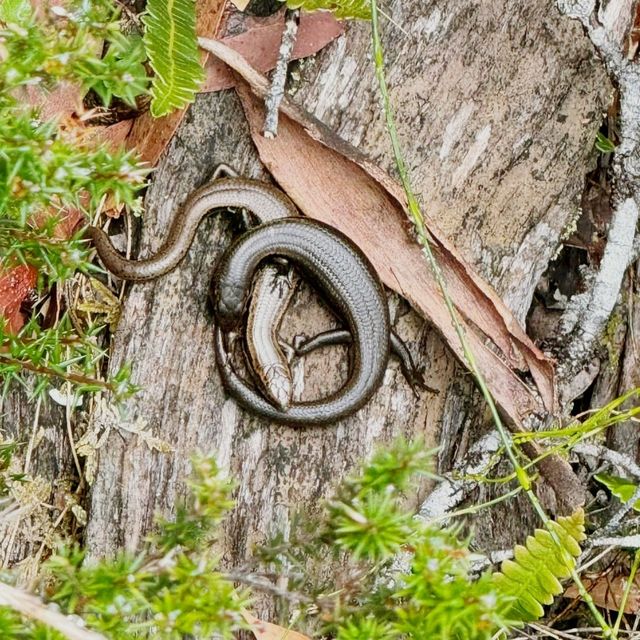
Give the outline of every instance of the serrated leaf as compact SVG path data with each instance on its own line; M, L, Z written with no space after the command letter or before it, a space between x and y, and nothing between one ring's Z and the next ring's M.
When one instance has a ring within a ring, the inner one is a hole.
M502 594L514 598L511 615L526 622L541 617L544 613L543 604L551 604L555 596L563 591L559 579L569 576L575 564L575 559L581 552L578 542L584 539L584 513L581 509L569 517L562 517L549 525L559 540L561 548L557 545L549 531L537 528L533 536L528 536L525 546L517 545L514 550L514 560L504 560L500 571L493 575L493 580L496 587Z
M538 568L536 577L541 586L548 594L557 595L563 592L562 586L558 579L553 574L550 570L545 567Z
M571 555L576 557L580 555L581 551L580 546L577 541L573 536L567 534L566 530L559 526L554 527L555 532L560 538L566 551L568 551Z
M518 544L514 551L515 560L519 563L535 571L539 570L540 564L536 559L536 555L531 548L526 548ZM545 565L545 571L547 571L557 578L568 578L571 574L570 569L562 562L554 557L550 559L547 552L547 557L543 557L542 561Z
M152 101L150 107L151 114L155 117L160 117L176 109L182 108L193 101L204 78L204 72L200 63L196 35L196 20L194 0L149 0L143 22L145 26L144 43L150 62L155 74L152 84Z
M638 487L638 485L624 478L605 474L598 474L594 476L596 480L608 488L612 494L623 502L628 502L633 496ZM633 510L640 511L640 499L633 506Z
M557 521L552 523L553 526L559 526L570 536L577 541L583 541L587 537L585 532L584 519L578 519L571 516L558 517Z

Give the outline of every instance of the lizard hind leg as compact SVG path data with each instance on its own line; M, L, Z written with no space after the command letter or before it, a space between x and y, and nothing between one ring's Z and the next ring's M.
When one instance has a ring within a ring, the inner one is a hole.
M436 394L440 392L427 385L424 379L424 368L416 365L408 348L404 342L393 330L390 335L390 351L399 361L402 374L412 389L417 398L420 390L426 390ZM294 348L297 356L301 357L319 348L339 344L352 344L352 334L346 329L335 329L323 332L311 338L298 337L294 342Z

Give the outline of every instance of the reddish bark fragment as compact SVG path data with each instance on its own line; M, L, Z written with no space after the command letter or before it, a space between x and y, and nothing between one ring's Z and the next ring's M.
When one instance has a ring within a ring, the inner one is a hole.
M23 301L35 287L37 276L37 272L32 266L21 265L16 267L0 272L0 316L6 319L8 331L14 333L18 332L25 322L20 310Z

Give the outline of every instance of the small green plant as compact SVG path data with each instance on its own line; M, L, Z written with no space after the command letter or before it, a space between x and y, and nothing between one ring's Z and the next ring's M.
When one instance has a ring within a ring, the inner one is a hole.
M615 151L616 147L615 143L604 134L601 131L596 134L595 148L601 153L606 154L612 153Z
M489 640L498 630L508 628L511 622L505 614L510 607L511 598L502 596L491 581L489 572L476 581L471 577L471 554L456 528L445 529L426 525L415 517L403 500L405 492L415 492L416 476L430 476L429 469L432 453L419 442L410 443L398 440L379 452L355 475L344 481L316 518L298 517L287 542L278 537L260 551L260 557L267 567L289 568L289 590L310 595L321 611L322 625L311 619L308 624L317 631L317 637L336 637L342 640L365 638L384 640L393 638ZM290 567L321 566L336 555L345 567L344 571L330 580L308 574L300 576ZM306 609L301 608L287 615L304 618ZM398 557L411 553L404 563L396 564Z
M556 521L549 524L562 545L557 545L552 535L548 530L536 529L534 535L528 537L525 546L519 545L514 548L514 560L504 560L500 572L493 575L493 582L501 593L514 598L511 611L512 618L524 621L531 621L544 616L543 605L550 605L556 596L564 591L558 578L569 578L575 566L575 559L582 553L579 543L586 538L584 531L584 512L580 509L569 517L561 517Z
M5 49L0 74L2 94L5 102L13 88L29 85L39 85L49 89L57 82L64 80L80 83L85 92L94 88L108 106L113 95L132 103L138 95L145 93L148 81L144 67L140 38L135 35L125 36L120 32L118 10L110 0L85 1L75 0L62 7L58 7L43 18L36 19L26 3L18 3L13 7L4 6L1 17L5 25L0 34ZM102 48L106 50L105 56L99 55Z
M61 129L56 122L42 120L38 109L27 104L25 92L43 89L43 98L63 80L96 93L108 104L114 95L132 104L148 83L142 61L143 53L139 38L121 35L114 6L108 0L70 2L37 21L27 2L2 3L0 37L3 53L0 65L0 278L11 274L16 267L27 264L37 274L36 297L24 328L16 335L0 320L0 378L5 392L14 381L28 386L34 395L50 389L56 378L70 383L77 392L107 387L125 395L132 391L124 368L106 382L100 380L102 350L98 346L96 325L80 332L63 313L58 322L45 326L40 309L53 285L61 285L78 271L88 274L95 269L90 260L90 248L78 233L69 237L59 229L70 211L82 211L91 216L107 197L117 206L139 207L137 191L142 187L146 173L131 152L109 150L103 145L97 146L81 128Z
M606 474L598 474L594 476L596 480L608 488L612 494L624 503L628 502L634 495L638 487L637 484L625 478ZM633 509L640 512L640 500L633 505Z
M211 551L222 521L232 507L232 483L222 479L213 457L194 458L189 497L177 507L174 519L157 521L156 531L135 554L123 552L111 559L88 562L82 549L64 545L46 564L42 578L47 602L55 602L61 611L113 640L136 638L172 639L218 637L227 638L246 625L240 612L249 604L249 593L234 588L233 582L280 595L281 603L294 609L280 611L287 629L292 618L312 637L334 637L340 640L402 640L489 640L542 615L542 607L561 591L559 579L567 577L574 568L584 530L582 510L550 524L553 532L538 530L515 550L515 559L502 564L502 573L473 575L468 541L461 537L459 527L440 528L411 517L413 510L402 502L405 491L415 493L417 476L429 476L430 453L422 444L397 440L374 455L358 472L340 484L333 498L322 504L318 513L298 515L287 539L276 536L269 544L257 549L255 559L225 575ZM24 633L45 633L44 628L0 607L0 636L9 640L31 636ZM343 569L327 572L310 570L337 561ZM0 465L6 468L12 451L10 446L0 452ZM385 502L385 510L369 507Z
M81 618L84 626L102 633L113 640L128 640L133 637L178 640L188 637L206 638L215 633L219 638L232 639L234 632L246 626L240 612L248 603L246 593L235 589L220 571L216 557L210 553L220 522L232 505L230 498L232 484L220 478L217 466L213 458L202 457L194 459L190 498L178 509L176 517L172 522L159 522L156 532L136 554L122 553L114 558L97 562L87 562L83 551L74 546L61 548L45 565L47 599L57 605L63 613ZM23 619L7 609L0 606L0 636L5 640L28 638L59 638L40 624Z
M146 54L142 38L134 34L126 35L114 30L110 35L107 53L101 58L87 58L78 64L84 64L82 71L85 78L83 85L85 91L93 90L99 97L104 105L110 105L113 97L117 97L121 99L131 107L136 107L136 98L146 93L149 82L144 65Z
M29 0L4 0L0 5L0 20L4 23L20 24L26 21L30 16L32 12L32 8Z
M580 419L574 419L570 424L558 428L539 431L524 432L513 435L514 443L519 444L531 440L550 442L554 445L553 451L567 451L580 442L596 436L616 424L634 419L640 412L640 405L636 404L627 409L622 408L640 397L640 388L633 388L595 411Z
M148 0L144 20L145 29L144 41L149 60L155 73L153 80L152 91L151 113L156 117L162 116L175 109L181 108L192 102L204 78L204 72L199 60L195 26L196 18L194 0Z
M356 559L377 562L386 560L398 552L413 529L411 514L403 508L401 500L403 493L416 474L428 475L432 452L425 449L419 441L410 444L398 439L388 450L379 451L357 476L346 479L335 498L327 503L329 521L326 526L326 538L346 550Z
M16 383L23 386L31 396L37 396L51 389L58 380L69 383L72 395L78 396L83 393L104 390L111 391L116 399L122 399L133 394L137 389L130 381L130 373L126 364L108 380L102 380L100 376L101 361L104 354L98 345L97 336L103 328L100 324L90 327L80 336L66 313L52 328L41 328L39 316L34 315L17 334L5 329L5 323L0 317L0 342L3 346L0 356L0 368L4 395ZM73 398L69 398L69 405L74 406Z
M371 6L369 0L284 0L290 9L300 9L307 12L320 11L328 11L334 14L337 19L354 19L371 20Z

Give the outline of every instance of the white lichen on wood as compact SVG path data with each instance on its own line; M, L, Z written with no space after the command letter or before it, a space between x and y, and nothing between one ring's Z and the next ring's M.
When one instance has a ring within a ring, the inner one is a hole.
M452 176L452 185L457 186L462 184L472 172L481 156L487 148L491 134L491 125L487 124L481 130L476 133L475 139L461 163L454 172Z
M558 0L557 5L562 13L581 22L592 42L600 54L613 80L618 84L620 96L620 142L616 150L612 167L612 201L614 208L605 252L599 270L595 275L588 291L575 298L566 313L563 324L568 337L563 356L563 363L558 372L561 384L567 387L573 377L590 358L617 300L624 274L634 256L634 244L640 199L640 70L637 64L625 57L622 44L624 33L632 17L632 3L628 0L615 0L602 7L593 0Z
M473 445L460 468L457 469L455 474L447 474L423 502L416 517L427 522L431 520L441 519L451 512L468 497L471 491L475 488L476 484L463 478L467 476L480 474L487 466L491 457L500 449L501 442L497 432L491 431Z
M633 241L639 213L637 204L633 198L626 198L614 212L606 246L600 269L593 279L593 284L587 292L574 296L563 317L562 325L569 336L565 351L565 357L558 369L560 379L570 381L575 373L582 368L589 358L599 337L602 333L618 298L622 281L633 251Z
M439 159L442 161L446 160L454 147L459 141L465 132L468 121L475 109L475 104L471 101L465 101L460 107L446 125L443 135L441 147L439 153Z

